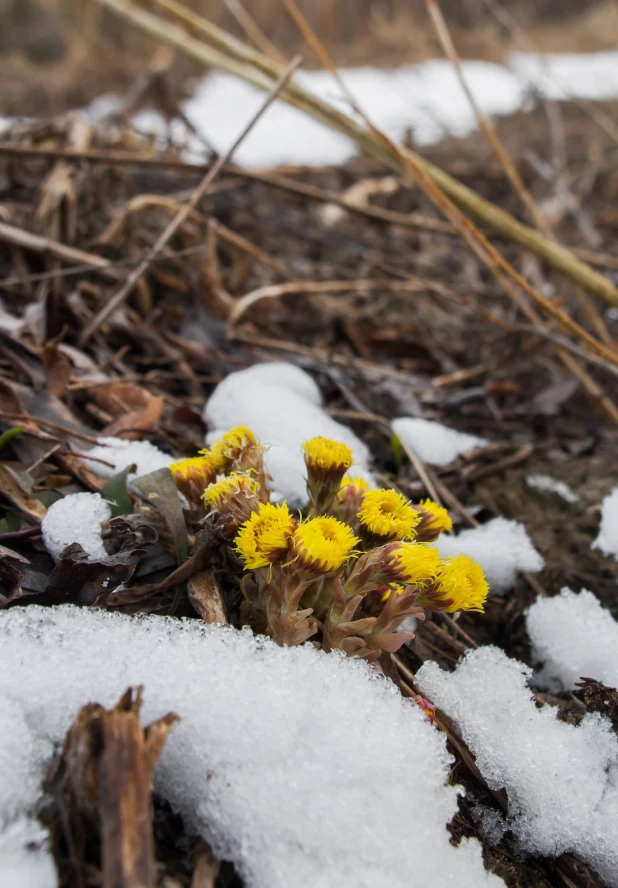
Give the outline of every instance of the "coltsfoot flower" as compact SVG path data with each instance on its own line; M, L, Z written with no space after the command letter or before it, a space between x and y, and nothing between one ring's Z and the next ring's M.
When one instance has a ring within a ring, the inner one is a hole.
M235 549L247 569L256 569L268 567L281 559L283 555L288 549L290 539L296 527L296 523L285 502L279 505L268 503L261 503L258 510L243 524L235 538Z
M485 603L489 590L489 586L480 565L468 556L461 554L445 560L438 569L435 582L432 588L424 593L419 601L424 607L452 612L463 610L483 612Z
M416 536L416 528L421 521L421 516L409 503L403 495L391 489L369 490L364 494L360 511L358 515L360 521L361 535L366 548L394 540L413 540Z
M193 504L199 503L206 487L216 479L216 470L212 460L207 454L199 456L185 459L172 463L169 467L178 490Z
M260 483L248 472L242 473L233 473L209 485L204 492L203 497L206 506L227 516L226 524L236 528L250 517L252 513L258 510L260 503Z
M451 530L453 525L447 509L430 499L427 499L420 502L415 508L420 516L420 522L415 530L417 534L416 539L420 542L434 542L442 532Z
M366 553L358 561L345 583L345 595L348 597L395 584L417 588L433 587L441 564L440 555L436 549L426 544L402 541L394 541Z
M355 545L360 541L347 525L335 518L322 516L306 520L299 524L291 540L291 561L302 573L319 575L338 571L355 553Z
M353 463L353 455L351 449L346 444L323 437L314 437L303 444L303 450L307 472L307 488L313 511L317 514L321 514L329 510L340 486L343 476Z
M263 448L254 433L246 425L238 425L229 431L213 444L210 450L210 456L218 473L224 473L233 470L252 468L258 468L247 464L247 457L259 452L260 459L263 453Z
M337 496L337 501L342 502L349 496L352 491L362 495L369 490L369 483L366 478L359 476L344 476L341 482Z
M383 560L384 574L393 582L418 586L434 581L440 567L440 555L435 548L422 543L399 542L383 547L384 556Z

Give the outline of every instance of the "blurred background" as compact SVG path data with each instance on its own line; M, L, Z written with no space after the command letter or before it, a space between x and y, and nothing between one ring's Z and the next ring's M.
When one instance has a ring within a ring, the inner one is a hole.
M53 114L84 105L103 92L125 89L153 56L154 44L90 0L0 0L0 115L32 115ZM502 61L510 50L536 47L543 51L589 51L613 49L618 21L617 0L505 0L442 0L441 5L461 57ZM375 65L389 67L443 55L427 15L424 0L299 0L299 7L340 65ZM186 5L241 36L238 20L244 8L283 54L302 51L309 67L313 62L280 0L229 0L184 0ZM173 62L170 81L172 91L191 89L186 77L193 72L188 62L178 59Z

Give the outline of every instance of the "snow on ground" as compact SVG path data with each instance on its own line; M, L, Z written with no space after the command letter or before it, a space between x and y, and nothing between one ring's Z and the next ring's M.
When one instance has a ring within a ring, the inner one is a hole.
M543 666L535 681L554 690L571 690L582 677L595 679L613 688L618 688L618 624L591 591L583 590L578 594L565 587L559 595L549 598L540 598L529 608L526 618L526 627L530 640L533 660Z
M48 551L55 561L59 561L61 551L73 543L79 543L88 555L90 560L106 559L107 555L101 535L101 523L110 519L112 515L110 505L97 493L82 492L64 497L51 505L41 523L41 529L44 543Z
M480 771L492 789L506 788L509 805L507 823L524 851L542 855L556 855L571 851L588 863L612 886L618 886L618 741L609 721L596 714L587 714L578 727L556 720L557 708L548 706L538 709L526 683L532 670L491 645L470 652L453 673L444 672L434 663L426 663L415 675L422 694L453 719L459 732L474 755Z
M102 437L97 439L99 443L89 450L88 454L101 462L86 459L85 462L92 471L104 478L110 478L132 464L136 464L136 472L129 475L130 480L168 466L176 459L169 454L165 453L147 440L139 441L131 441L115 437ZM111 466L104 463L111 463Z
M7 829L19 831L35 811L45 767L80 707L91 700L111 707L129 685L145 684L144 723L173 710L182 718L167 742L155 776L156 789L183 816L189 828L200 833L223 859L233 860L249 888L328 888L351 884L358 888L474 888L504 884L484 870L478 842L464 839L458 848L451 846L446 825L457 810L457 788L448 784L451 760L442 735L426 721L420 709L404 699L390 681L380 677L361 661L316 651L311 645L284 649L247 631L159 617L132 618L93 609L29 607L0 612L0 707L12 730L0 732L0 880L3 888L23 888L19 859L28 853L7 837ZM35 888L53 888L48 875L29 882ZM34 854L29 872L46 863Z
M476 129L476 118L448 60L438 59L389 70L367 67L340 70L341 79L370 120L390 137L399 141L411 130L417 145L433 144L446 136L465 136ZM481 110L487 115L509 115L523 108L530 93L557 99L572 98L606 100L618 97L618 52L600 52L588 54L552 54L512 53L508 66L473 60L462 61L463 74ZM236 152L235 162L247 167L267 167L282 164L318 165L344 163L357 152L354 143L283 102L275 101ZM192 134L176 121L172 127L172 138L186 142L188 157L200 158L203 154L202 136L219 152L227 150L263 101L263 91L228 74L214 71L201 80L193 96L185 103L184 112L200 136ZM351 110L336 81L327 71L299 71L296 81L316 95L347 112ZM134 121L137 128L164 141L167 133L164 117L154 111L139 112ZM81 112L95 122L113 111L120 100L105 94Z
M534 474L526 477L526 482L528 486L540 492L554 493L559 496L567 502L573 504L579 501L580 497L564 482L557 479L549 475L541 474Z
M238 424L247 425L268 448L265 457L265 465L272 478L275 500L287 500L291 505L302 506L307 503L306 482L306 469L301 445L312 437L322 436L344 442L353 450L354 462L349 474L366 476L371 480L368 465L370 456L368 448L350 429L331 418L323 411L320 391L311 377L293 364L278 362L255 365L245 370L232 373L218 385L205 407L204 418L210 428L207 438L208 444Z
M421 460L431 465L442 466L448 465L458 456L477 448L486 446L488 442L482 438L457 431L436 422L420 418L404 417L393 420L391 424L394 433L419 456Z
M605 556L613 555L618 561L618 486L603 500L601 511L601 521L598 535L592 544L592 549L599 549Z
M544 563L542 556L538 553L528 535L524 526L519 522L498 517L478 527L464 530L456 536L441 534L435 544L443 557L452 556L463 553L477 561L482 567L490 586L490 593L503 594L512 588L520 571L535 573L543 569Z

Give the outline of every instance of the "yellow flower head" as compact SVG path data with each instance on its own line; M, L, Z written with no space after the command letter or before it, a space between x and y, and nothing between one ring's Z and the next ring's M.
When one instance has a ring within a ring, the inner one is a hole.
M354 553L354 547L359 541L349 526L333 517L317 517L301 522L294 533L292 540L292 551L297 564L302 568L312 573L328 573L339 570L349 559Z
M444 601L446 605L443 609L447 612L466 610L483 612L485 602L490 589L480 565L468 556L461 554L454 557L448 558L440 567L437 574L437 581L431 597L438 601Z
M245 473L233 473L208 486L204 493L204 500L211 508L221 510L231 501L240 498L257 503L259 498L260 484L247 472Z
M388 547L388 559L391 575L393 579L404 584L421 585L435 580L441 563L439 553L435 548L421 543L399 542Z
M216 472L213 462L207 454L185 459L172 463L169 467L177 487L190 501L200 501L204 490L216 478Z
M441 533L452 529L452 521L446 509L437 503L429 499L420 502L417 508L421 519L417 529L417 538L419 541L428 542L434 541Z
M224 472L234 465L246 451L257 450L262 451L260 443L252 431L246 425L237 425L221 437L211 448L211 457L218 473Z
M246 569L256 569L269 566L281 558L283 553L288 550L288 542L296 526L294 519L285 502L279 505L268 503L262 503L259 508L241 527L235 538L235 549L243 561Z
M415 528L420 523L421 518L417 511L412 508L404 496L391 489L368 490L363 497L361 509L358 516L360 520L362 530L376 541L414 539L416 534Z
M369 483L363 476L348 476L343 477L337 496L337 501L341 502L351 494L359 492L363 494L369 490Z
M315 437L303 443L303 451L306 462L317 469L329 472L334 471L345 471L352 465L353 459L352 451L346 444L323 437Z

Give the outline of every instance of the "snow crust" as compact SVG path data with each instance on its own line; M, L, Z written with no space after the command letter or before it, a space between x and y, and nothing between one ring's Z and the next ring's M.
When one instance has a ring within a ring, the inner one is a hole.
M508 796L508 824L524 851L550 856L572 851L593 867L610 886L618 886L618 740L608 720L596 714L587 714L578 727L556 720L557 707L546 706L538 710L526 683L533 670L490 645L470 652L453 673L445 673L434 663L427 663L415 674L420 692L453 719L459 732L475 756L478 767L490 787L495 790L505 788Z
M265 465L271 476L274 490L273 499L279 501L285 499L293 506L303 506L307 504L306 481L306 469L302 452L302 443L317 435L342 441L352 448L354 463L350 470L350 475L362 475L372 481L368 466L370 456L368 448L351 430L333 419L324 412L319 388L309 375L294 365L282 361L255 365L245 370L232 373L219 384L211 396L204 410L204 417L211 430L205 439L210 443L239 423L247 425L268 448L265 457Z
M549 598L539 598L529 609L526 616L526 627L530 639L533 660L544 667L534 681L552 689L571 690L582 677L593 678L613 688L618 688L618 624L592 592L584 589L578 594L565 587L559 595Z
M97 493L82 492L64 497L51 505L41 523L41 529L44 543L49 553L55 561L59 560L62 550L73 543L79 543L91 560L106 559L107 555L101 535L101 523L111 518L111 506Z
M478 527L464 530L456 536L441 534L435 544L443 557L453 556L463 553L477 561L482 567L490 586L490 591L496 594L503 594L512 588L520 571L535 573L543 569L545 561L535 548L522 523L501 517L497 517Z
M93 609L25 607L0 612L0 700L4 702L3 717L15 730L0 732L0 851L8 846L7 831L34 813L46 764L81 706L92 700L111 707L128 685L145 684L144 723L173 710L182 718L169 739L157 769L156 788L186 820L187 825L213 844L216 854L235 863L249 888L336 888L348 884L360 888L414 888L499 886L503 881L484 871L478 842L465 839L459 848L452 847L445 825L455 813L457 788L447 785L451 760L443 737L425 719L419 708L404 700L391 682L378 676L364 662L317 651L310 645L285 649L247 631L161 617L133 618ZM13 845L9 859L0 855L0 885L19 854ZM52 888L48 878L41 877L32 888Z
M526 482L528 486L540 492L554 493L559 496L567 502L573 504L579 501L580 497L572 489L569 485L549 475L541 474L534 474L526 477Z
M111 436L96 439L100 442L88 451L89 456L111 463L113 467L108 466L101 462L86 459L85 463L96 473L104 478L110 478L132 464L136 465L137 471L129 475L130 480L168 466L174 461L174 457L162 451L150 442L146 440L140 441L131 441Z
M613 555L618 561L618 486L612 490L612 491L603 501L601 509L601 521L598 535L592 544L592 549L599 549L605 556Z
M449 464L458 456L479 447L485 447L488 442L482 438L455 430L436 422L420 418L404 417L393 420L391 424L394 433L406 444L411 447L423 462L438 466L444 466Z

